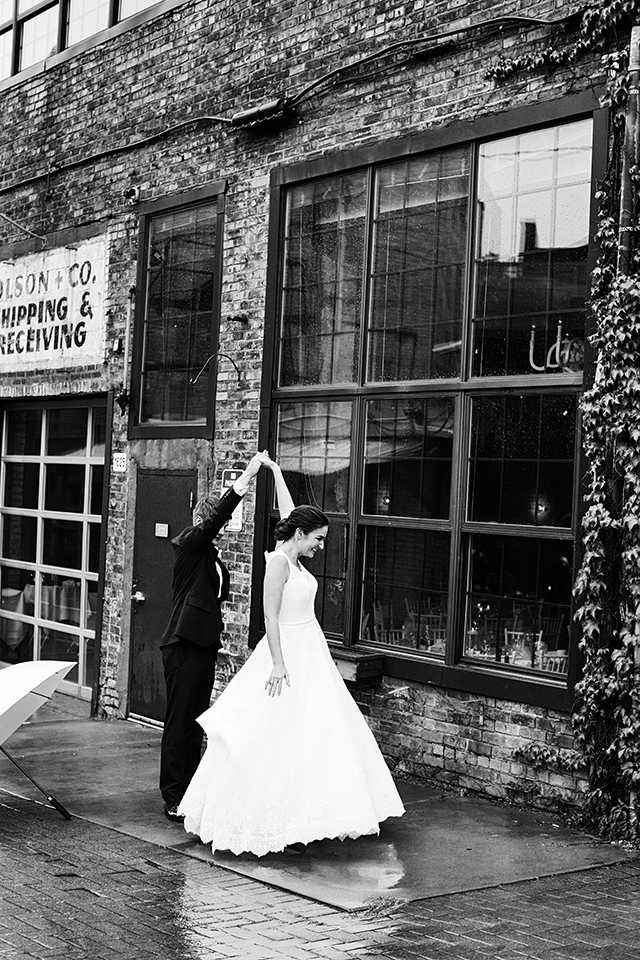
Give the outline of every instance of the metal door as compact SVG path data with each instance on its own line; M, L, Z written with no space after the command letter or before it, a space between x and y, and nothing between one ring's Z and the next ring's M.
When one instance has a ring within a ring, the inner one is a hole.
M128 712L131 717L161 722L165 718L166 702L162 658L159 643L170 615L173 559L172 538L191 522L193 506L196 500L197 478L195 471L142 470L138 473L136 505L133 582L131 605L131 661Z

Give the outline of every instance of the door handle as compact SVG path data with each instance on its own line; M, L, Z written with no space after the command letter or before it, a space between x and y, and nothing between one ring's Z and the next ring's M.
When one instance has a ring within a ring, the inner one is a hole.
M140 591L136 591L136 593L131 596L131 599L137 603L138 603L142 602L146 600L146 596Z

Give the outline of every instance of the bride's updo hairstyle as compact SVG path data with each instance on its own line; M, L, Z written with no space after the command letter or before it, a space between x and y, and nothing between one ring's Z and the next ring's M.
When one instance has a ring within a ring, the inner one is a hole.
M287 541L293 537L297 529L301 529L306 534L325 526L329 526L329 520L321 510L311 505L301 505L293 510L288 517L279 521L275 528L275 537L278 542Z

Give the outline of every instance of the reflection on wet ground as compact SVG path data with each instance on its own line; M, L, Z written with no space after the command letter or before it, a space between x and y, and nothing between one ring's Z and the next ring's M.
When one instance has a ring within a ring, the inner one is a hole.
M399 782L398 786L406 807L406 815L383 822L379 837L362 837L357 840L315 842L298 854L290 852L259 858L216 853L164 817L157 782L161 730L122 721L94 721L87 719L38 720L37 713L32 723L26 724L10 737L7 744L31 775L50 789L73 815L201 861L224 867L227 880L258 880L275 888L348 910L370 907L377 902L400 903L560 873L623 860L626 852L566 827L549 815L459 796L430 787ZM0 788L32 799L37 791L7 762L2 766Z

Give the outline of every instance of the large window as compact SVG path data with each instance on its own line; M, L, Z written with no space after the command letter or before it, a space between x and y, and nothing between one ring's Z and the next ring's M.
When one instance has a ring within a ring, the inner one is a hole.
M174 436L212 436L217 365L215 358L219 321L221 236L224 197L221 183L190 196L191 202L175 206L175 200L150 205L142 211L135 356L134 360L133 405L134 435L153 436L171 431Z
M270 394L275 448L296 501L318 504L331 518L327 555L318 560L325 630L338 641L385 650L388 656L518 678L552 686L567 683L579 454L578 398L582 388L591 200L593 120L589 117L548 124L522 133L469 142L288 185L284 191L277 367ZM330 585L336 601L326 611Z
M63 686L90 698L96 663L96 619L100 552L106 428L106 407L69 404L44 408L18 405L8 408L3 416L0 470L0 660L11 663L35 659L77 661L77 666L68 674Z
M0 0L0 82L81 42L93 37L140 12L156 5L159 0L79 0Z

